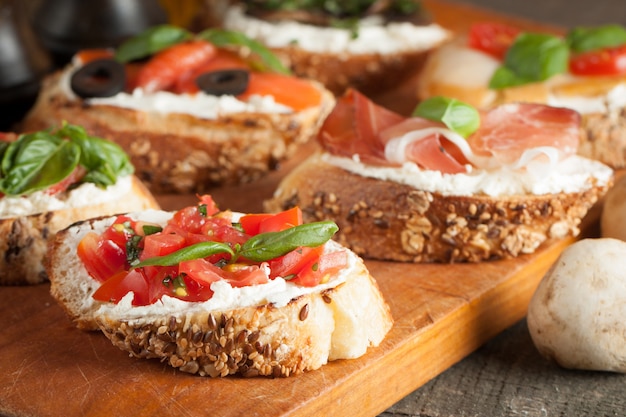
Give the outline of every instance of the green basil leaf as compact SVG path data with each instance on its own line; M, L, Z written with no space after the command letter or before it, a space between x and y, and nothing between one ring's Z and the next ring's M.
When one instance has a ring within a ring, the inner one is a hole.
M115 51L115 59L123 63L147 57L176 44L192 38L192 34L186 29L171 25L160 25L149 29L121 44Z
M571 30L566 36L566 40L572 51L579 53L620 46L626 44L626 28L619 25L605 25L603 26L590 28L584 27L578 27Z
M419 103L412 115L443 123L451 130L466 138L477 130L480 125L480 115L478 111L470 105L453 98L439 97L432 97Z
M138 268L148 266L173 266L177 265L181 262L191 260L198 259L221 253L227 253L234 257L234 252L228 244L219 242L208 241L206 242L202 242L186 247L167 255L150 258L135 264L132 268Z
M197 37L208 41L219 47L222 47L230 45L247 47L253 53L260 57L263 63L272 71L285 74L291 73L272 52L260 43L239 32L217 29L208 29L198 34Z
M242 245L239 255L256 262L261 262L270 260L281 256L301 246L314 247L319 246L327 242L338 230L338 226L333 221L322 221L320 222L310 223L296 226L282 231L262 233L252 237Z
M498 69L491 78L489 87L493 89L499 89L517 85L545 80L557 74L566 72L568 68L569 49L564 39L556 36L545 34L521 33L507 52L502 69Z
M162 231L164 229L160 226L154 225L149 225L147 224L142 226L142 229L145 236L151 235Z
M80 157L80 164L87 169L87 174L82 178L81 182L90 182L102 187L105 187L116 183L118 177L133 174L134 168L128 156L120 146L110 141L92 136L88 135L84 129L79 126L66 124L59 130L59 134L69 138L80 147L81 152Z
M45 189L63 180L73 172L80 159L80 148L75 144L47 131L41 131L33 133L22 135L5 149L0 166L1 166L0 191L7 195L22 195Z

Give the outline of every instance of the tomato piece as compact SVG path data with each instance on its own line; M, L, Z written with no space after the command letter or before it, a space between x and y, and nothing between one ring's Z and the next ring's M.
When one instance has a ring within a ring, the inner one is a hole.
M132 270L130 271L122 271L115 274L105 281L93 294L94 299L101 301L117 303L127 294L132 291L134 294L134 298L132 302L133 306L149 305L149 297L148 299L149 290L148 285L144 276L139 270Z
M182 209L176 212L168 224L168 228L171 225L176 226L185 231L191 233L200 233L206 221L207 217L201 213L197 206L191 206Z
M297 206L279 213L274 214L273 216L262 221L259 226L259 233L274 232L281 231L296 226L301 225L303 221L302 213L300 208Z
M125 223L131 224L131 230L133 221L129 217L122 215L123 216L118 216L114 223L104 231L102 235L102 239L109 240L113 241L116 245L123 249L126 247L126 242L130 239L131 235L130 230L125 227L124 224Z
M323 250L323 245L315 248L305 247L300 247L278 258L273 259L268 262L271 271L270 276L272 279L278 277L288 278L302 270L304 266L318 260Z
M242 266L236 265L228 265L229 271L226 271L226 278L232 287L241 287L264 284L269 282L269 278L261 267L257 265L246 265Z
M501 23L489 22L480 22L472 25L469 30L468 37L468 46L488 54L500 60L504 60L507 51L521 31L520 29L513 26Z
M201 40L180 43L161 51L156 54L140 69L137 75L136 83L135 87L142 88L149 93L167 89L173 86L177 79L186 72L192 71L210 60L216 54L216 49L214 45L207 41Z
M248 235L253 236L259 233L259 230L261 222L274 216L274 214L268 213L259 213L257 214L247 214L241 217L239 221L244 232Z
M335 251L333 252L325 253L320 256L318 260L308 262L302 269L290 282L292 282L304 286L315 286L325 282L329 279L330 275L346 267L348 258L346 251Z
M319 89L310 81L283 74L267 72L251 72L249 76L249 83L245 92L237 97L242 100L248 100L252 95L273 96L276 102L290 107L296 111L300 111L310 107L318 106L321 103L322 95Z
M574 55L570 58L569 69L572 74L587 76L610 75L618 75L626 73L626 45L612 48L606 48L599 50L586 52Z
M78 51L75 55L75 58L83 65L98 59L110 59L114 57L114 53L112 49L98 48L91 49L86 49Z
M167 255L183 248L186 242L185 237L175 234L157 233L144 237L144 245L143 250L140 256L140 260L144 260L150 258Z
M222 49L218 49L216 55L204 64L193 70L181 75L174 86L173 91L178 94L194 94L200 91L200 89L196 83L196 78L204 73L221 70L230 69L249 69L248 63L236 53Z
M218 213L219 209L217 205L213 199L210 195L201 195L203 196L198 196L198 197L200 201L200 205L204 206L204 209L207 216L211 216Z
M79 257L85 266L89 275L98 281L103 282L118 272L125 270L127 264L125 251L111 240L103 239L95 233L87 233L78 244L77 251Z
M203 285L210 286L211 283L224 279L224 274L221 268L214 265L205 259L204 258L180 262L178 269L179 274L184 274L191 279Z

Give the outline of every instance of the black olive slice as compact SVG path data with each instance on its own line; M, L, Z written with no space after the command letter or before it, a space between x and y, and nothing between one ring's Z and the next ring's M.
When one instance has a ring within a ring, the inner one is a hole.
M249 73L247 70L239 69L231 69L227 70L221 70L204 73L196 78L196 83L201 90L210 95L238 95L243 93L247 90L249 81Z
M110 97L124 90L126 83L126 77L124 65L112 59L97 59L86 64L72 74L70 85L72 90L81 98L100 97Z

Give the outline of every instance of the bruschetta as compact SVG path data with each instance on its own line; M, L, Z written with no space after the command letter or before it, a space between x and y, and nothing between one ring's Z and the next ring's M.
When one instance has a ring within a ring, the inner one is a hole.
M305 161L283 179L272 198L265 202L267 211L283 210L295 205L301 207L307 222L331 218L341 227L336 239L365 258L415 262L473 262L514 257L535 252L543 243L578 234L581 219L613 183L613 169L599 162L576 155L579 138L579 114L571 110L527 103L508 104L482 112L460 101L443 97L433 98L420 103L413 117L405 117L377 105L353 89L342 97L323 125L318 138L323 150Z
M51 282L51 293L78 327L85 330L100 329L116 346L138 358L157 358L182 371L212 377L232 375L284 377L319 368L331 360L357 358L382 341L394 322L374 278L357 255L331 240L338 226L332 222L302 223L302 213L296 208L275 214L245 214L219 209L211 197L204 194L197 204L175 212L147 211L85 221L63 230L50 245L47 269Z
M526 32L516 27L500 23L480 22L471 26L467 34L440 48L430 55L419 78L418 95L420 99L441 95L456 98L483 109L510 102L526 101L573 109L581 113L583 134L579 148L580 155L599 160L614 168L626 168L626 63L626 29L616 25L572 29L564 36L546 33Z
M98 216L107 216L120 212L157 208L158 204L147 189L133 174L133 168L126 154L116 145L105 140L87 135L81 127L67 124L56 130L35 132L19 135L13 133L0 135L0 285L18 285L43 283L47 279L43 264L48 241L58 231L77 221Z
M295 74L317 80L338 96L351 87L368 94L380 93L393 88L419 71L428 53L450 38L452 33L435 23L431 22L419 2L412 0L400 0L388 1L366 0L349 2L331 2L315 1L295 6L289 2L239 1L227 6L222 25L227 29L240 31L271 49Z
M235 32L209 29L197 34L172 26L158 26L128 41L115 50L78 52L69 66L45 79L38 100L21 125L22 131L45 128L63 121L78 122L89 132L116 142L124 148L131 158L139 178L155 193L187 193L200 192L216 185L250 182L272 170L292 154L295 149L315 134L334 103L334 96L319 83L291 76L275 57L262 46Z

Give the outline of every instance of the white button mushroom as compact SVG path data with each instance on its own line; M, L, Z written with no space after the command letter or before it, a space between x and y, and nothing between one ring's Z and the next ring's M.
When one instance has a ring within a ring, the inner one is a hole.
M610 238L586 239L577 242L565 249L559 258L543 278L533 296L529 305L527 320L529 330L534 344L542 355L555 361L564 368L577 369L611 371L626 373L626 242Z
M605 197L601 217L601 229L602 237L607 237L614 238L626 241L626 175L622 175L615 184L607 193Z

